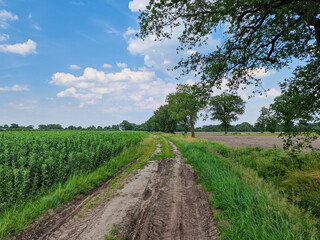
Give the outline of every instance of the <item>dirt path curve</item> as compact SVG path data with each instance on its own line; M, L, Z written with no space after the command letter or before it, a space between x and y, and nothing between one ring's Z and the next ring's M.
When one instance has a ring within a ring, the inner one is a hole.
M116 181L111 181L108 185L94 193L72 211L69 216L65 213L51 216L51 225L39 227L40 231L34 231L30 234L18 239L68 239L103 240L108 235L120 238L124 236L128 239L188 239L192 240L219 239L216 225L209 202L208 194L195 181L196 176L194 170L185 162L176 146L170 143L176 155L175 159L163 159L159 161L149 161L145 159L148 163L143 169L137 169L135 173L129 168L119 175ZM156 154L160 152L160 146L157 146Z

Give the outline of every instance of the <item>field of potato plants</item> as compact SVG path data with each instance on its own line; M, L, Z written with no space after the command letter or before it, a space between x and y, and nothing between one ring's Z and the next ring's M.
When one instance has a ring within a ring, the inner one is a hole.
M139 143L148 134L141 132L121 132L87 131L31 131L27 132L0 132L0 211L9 207L15 204L23 203L27 199L35 198L44 193L55 185L63 184L68 179L74 175L91 172L102 164L107 162L113 157L119 154L123 149Z

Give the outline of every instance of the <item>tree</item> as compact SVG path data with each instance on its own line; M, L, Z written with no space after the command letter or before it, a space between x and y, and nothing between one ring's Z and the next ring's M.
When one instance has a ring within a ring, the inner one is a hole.
M180 26L183 30L179 37L180 45L177 50L192 49L207 43L208 36L224 28L225 40L214 51L203 53L196 52L178 63L176 68L182 68L184 74L195 72L202 76L202 83L205 91L211 91L212 86L220 87L224 78L228 82L227 86L232 90L236 90L241 86L252 84L256 86L261 86L261 80L255 76L255 71L266 71L272 69L279 70L289 65L293 59L306 60L306 65L297 67L294 72L295 76L287 81L287 95L294 97L312 96L302 110L299 102L292 101L286 96L280 101L284 104L299 104L292 107L302 111L300 117L291 119L290 121L302 121L311 122L309 116L314 117L318 112L313 103L320 101L319 94L314 94L319 85L320 79L319 71L320 53L320 0L271 0L249 1L227 0L214 1L204 0L191 1L179 0L166 1L150 0L146 10L140 14L140 33L137 35L143 39L150 35L155 36L155 40L161 40L172 37L173 29ZM290 91L298 86L302 90L297 92ZM261 94L264 90L260 87L255 91ZM289 133L294 130L289 126L285 133ZM286 115L287 122L290 115ZM284 102L285 99L290 102Z
M217 120L221 121L221 124L225 131L225 135L226 133L227 135L228 129L231 125L231 122L234 121L238 120L238 119L237 115L245 113L244 112L245 107L245 103L240 97L236 95L230 94L224 92L220 95L212 97L211 98L209 104L209 112L211 115L211 119L213 120Z
M122 130L134 130L134 124L131 123L126 120L123 120L120 124L121 131Z
M140 31L139 36L143 39L151 34L155 36L157 41L172 37L173 28L181 26L184 30L179 38L180 43L179 50L194 48L205 43L209 35L220 29L222 24L226 25L225 29L226 40L215 51L203 54L197 53L180 62L177 67L185 67L185 74L200 68L203 80L208 81L210 86L222 84L222 79L228 79L232 88L238 88L241 83L247 84L254 83L259 84L260 80L254 78L253 70L258 68L269 69L280 69L289 64L292 58L307 59L319 59L320 27L320 2L316 0L276 0L244 1L230 0L212 1L204 0L190 1L180 0L164 1L150 0L149 4L140 16Z
M176 114L172 114L171 105L170 107L167 103L166 105L160 106L154 113L155 118L154 121L155 121L157 126L160 131L170 133L174 133L177 127L178 120L177 119L175 115Z
M273 133L276 131L278 125L277 122L278 121L275 116L271 108L262 107L260 111L261 113L257 120L256 124L254 125L258 128L259 128L262 133L266 131Z
M11 129L15 129L19 128L19 125L15 123L12 123L10 127Z
M198 117L197 115L200 110L205 107L206 103L205 99L201 97L197 93L197 89L196 85L192 86L185 84L178 84L176 93L169 94L167 97L168 106L170 109L171 113L177 120L183 128L185 133L190 129L191 131L192 137L195 137L195 132L194 128L196 121Z

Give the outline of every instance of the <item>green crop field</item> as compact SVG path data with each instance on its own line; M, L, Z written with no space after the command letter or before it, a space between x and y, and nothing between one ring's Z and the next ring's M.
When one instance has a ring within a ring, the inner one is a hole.
M93 131L31 131L27 132L0 132L0 211L10 207L15 204L23 203L28 199L35 198L54 186L65 182L72 176L83 173L88 173L94 170L102 164L107 162L113 157L119 154L123 149L139 143L148 134L143 132L115 132Z

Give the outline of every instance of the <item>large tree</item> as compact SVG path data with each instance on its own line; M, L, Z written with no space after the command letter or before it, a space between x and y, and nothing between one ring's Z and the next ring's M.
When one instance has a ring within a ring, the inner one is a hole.
M209 106L209 114L211 115L211 119L213 120L217 120L221 121L221 125L224 129L225 130L225 134L227 134L228 130L228 129L231 125L231 122L234 121L238 120L238 116L236 116L244 113L245 106L245 102L240 97L236 95L225 93L220 94L222 95L215 96L210 99Z
M193 54L187 59L181 61L178 66L185 67L185 72L200 70L205 81L211 86L221 84L223 79L228 79L230 87L235 89L242 83L247 84L254 83L260 85L260 79L254 79L254 70L258 68L269 69L280 69L290 63L293 57L304 60L309 59L319 59L320 27L320 1L316 0L250 0L246 1L232 0L203 0L191 1L179 0L163 1L151 0L146 10L141 13L140 20L140 37L144 38L151 34L155 35L158 40L172 37L173 28L183 25L183 32L179 38L180 44L179 49L189 49L206 43L207 37L225 25L225 40L217 49L205 54Z
M172 114L172 112L171 108L168 104L166 105L160 106L154 113L154 117L153 122L154 120L156 124L158 129L163 132L172 133L174 133L177 127L178 120L177 120L176 116Z
M182 126L185 132L185 133L190 129L192 137L195 137L195 132L194 128L196 121L198 117L197 115L200 110L205 107L206 103L205 99L201 97L197 92L197 85L192 86L185 84L178 84L176 92L168 95L167 98L168 105L170 108L171 113L177 120Z
M285 105L291 104L290 108L303 111L290 117L297 117L289 120L290 114L282 115L282 121L302 121L309 122L314 120L319 114L314 106L320 99L319 94L314 90L319 88L320 77L319 73L320 51L320 0L249 0L245 1L233 0L198 0L194 1L178 0L165 1L151 0L146 9L140 14L140 31L139 36L143 39L150 35L156 36L156 40L171 38L175 26L184 29L179 39L180 43L178 50L192 49L207 42L208 36L218 31L224 31L224 40L218 47L210 52L204 53L197 52L184 59L177 64L176 68L182 67L183 73L198 72L202 77L203 88L211 92L212 86L220 87L223 80L227 80L227 85L232 90L236 90L241 86L253 84L257 87L255 92L262 93L261 80L255 77L255 70L266 71L272 69L279 70L289 65L294 58L306 63L295 68L294 77L287 80L284 91L287 95L280 100ZM302 107L297 105L291 98L302 98L306 104ZM293 127L283 129L291 135ZM297 88L301 89L297 92L289 90Z

